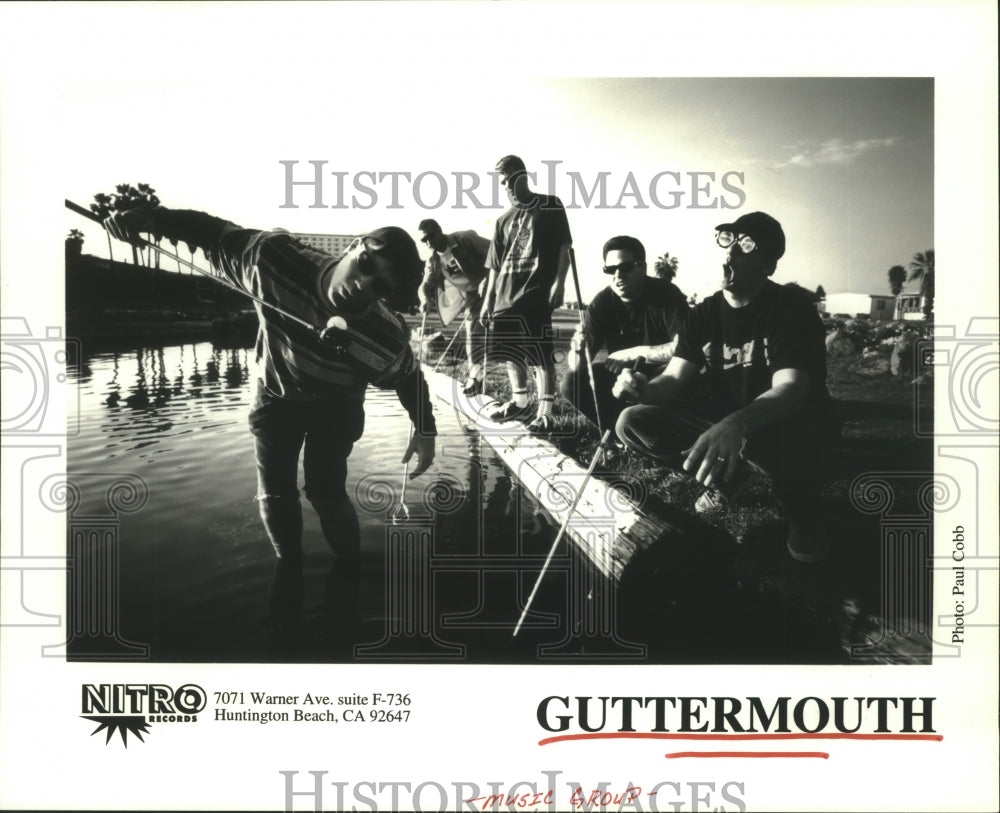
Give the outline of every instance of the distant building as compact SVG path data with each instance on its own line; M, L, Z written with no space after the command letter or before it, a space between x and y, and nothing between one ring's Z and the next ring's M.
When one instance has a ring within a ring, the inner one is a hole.
M342 256L351 242L361 235L347 235L304 233L293 233L294 237L306 245L322 250L336 257Z
M874 320L882 320L887 321L896 318L897 298L891 295L883 295L845 292L839 293L827 294L825 300L818 303L819 310L832 315L843 314L853 317L862 317Z
M923 308L922 298L920 293L901 293L896 298L894 316L895 320L923 320L926 318Z

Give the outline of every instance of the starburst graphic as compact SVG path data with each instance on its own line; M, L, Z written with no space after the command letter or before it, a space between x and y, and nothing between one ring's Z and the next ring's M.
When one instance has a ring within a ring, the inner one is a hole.
M128 747L127 735L129 731L144 743L142 732L149 733L149 727L144 717L140 716L88 716L82 715L84 719L99 723L98 727L92 732L91 736L107 728L106 744L108 744L116 731L120 733L123 744Z

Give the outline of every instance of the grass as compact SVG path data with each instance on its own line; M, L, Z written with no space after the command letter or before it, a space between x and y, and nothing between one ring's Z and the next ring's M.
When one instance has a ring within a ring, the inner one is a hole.
M773 500L766 476L755 475L746 491L735 502L701 518L694 518L693 504L703 489L692 479L627 450L609 449L594 475L622 485L647 509L675 519L689 532L703 527L705 538L721 531L738 545L735 566L742 590L758 597L748 616L758 618L760 627L772 626L772 637L762 637L761 657L779 661L789 647L788 635L799 635L805 642L823 638L832 629L844 659L863 657L878 662L925 662L930 652L929 633L910 631L930 629L930 605L910 609L921 618L887 618L889 585L900 576L883 572L883 516L872 516L854 507L851 498L852 485L864 474L900 473L894 488L894 511L919 511L919 493L933 471L931 439L917 436L914 429L915 408L930 416L933 404L932 387L922 379L919 385L884 373L872 375L855 358L829 360L827 385L837 402L843 426L843 442L822 489L824 512L834 543L834 555L821 569L795 564L784 550L786 528ZM587 466L599 443L598 430L557 393L553 409L556 428L549 439L559 451ZM575 314L556 321L556 376L565 375ZM511 396L506 371L501 364L490 364L487 393L501 402ZM465 379L464 360L442 360L438 370ZM795 633L788 617L812 619ZM430 352L425 360L433 365L441 353ZM878 349L887 360L892 347ZM907 573L905 578L919 579L919 573Z

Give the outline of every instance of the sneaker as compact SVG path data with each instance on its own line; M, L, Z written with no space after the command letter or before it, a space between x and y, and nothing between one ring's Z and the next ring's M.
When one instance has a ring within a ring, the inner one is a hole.
M708 487L696 501L694 507L696 513L703 514L724 508L730 502L734 502L748 488L751 478L751 473L748 467L741 465L737 470L732 481L723 485L721 489L717 487Z
M462 390L463 395L470 397L482 394L483 390L483 383L481 379L473 378L468 378Z
M502 404L496 405L484 413L485 417L490 420L496 422L501 423L524 418L528 416L529 412L528 406L519 406L515 401L511 400Z
M718 510L724 507L727 501L725 497L715 487L708 487L696 501L694 505L695 512L699 514L703 514Z
M554 420L551 414L537 415L531 422L527 424L527 431L532 434L537 435L548 434L554 431Z
M790 555L798 562L807 563L816 563L824 561L830 553L829 539L822 529L806 528L797 524L790 524L789 534L786 545Z

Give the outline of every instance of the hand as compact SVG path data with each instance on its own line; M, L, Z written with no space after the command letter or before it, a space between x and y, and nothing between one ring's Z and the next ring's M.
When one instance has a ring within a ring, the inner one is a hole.
M321 331L320 336L321 341L330 346L338 356L346 352L350 337L346 320L339 316L334 316L329 319L325 328Z
M479 323L485 328L489 326L492 320L492 315L490 306L484 302L478 318Z
M144 233L152 233L158 237L154 213L157 207L144 205L114 214L104 220L103 225L111 236L134 245L142 245L146 242L142 235Z
M428 313L431 308L431 300L427 299L420 302L419 308L419 312L424 313Z
M409 479L413 479L421 474L429 468L435 457L435 435L423 435L414 431L401 463L408 463L415 451L417 456L417 464L409 475Z
M728 482L736 472L746 440L746 434L740 422L732 416L727 416L701 434L690 449L681 452L687 456L683 464L684 471L693 472L695 479L703 485L710 486L721 481Z
M619 399L634 402L641 402L648 384L648 378L644 374L636 372L630 369L622 369L612 388L612 395Z
M585 341L585 337L582 326L578 325L571 338L571 352L578 355L584 351Z
M648 348L640 346L631 348L622 349L609 354L604 362L607 369L611 372L616 374L621 372L627 366L631 366L632 362L641 357L648 355Z

